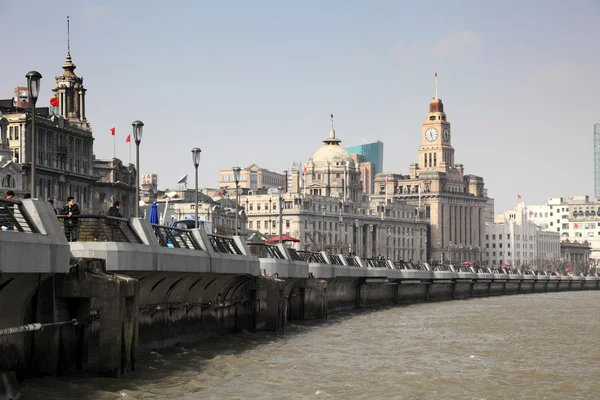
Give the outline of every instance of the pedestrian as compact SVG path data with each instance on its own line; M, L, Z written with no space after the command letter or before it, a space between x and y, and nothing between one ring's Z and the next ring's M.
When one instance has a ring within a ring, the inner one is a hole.
M67 197L67 203L61 212L61 215L67 216L63 219L64 223L64 232L68 242L75 242L77 239L77 228L79 221L77 217L80 213L79 207L72 196Z
M7 190L6 197L4 198L9 199L13 199L15 194L14 195L14 191L10 190L8 192Z
M109 227L111 231L111 240L115 241L115 237L119 230L120 221L114 218L123 218L123 217L120 211L121 206L119 201L115 201L112 207L108 210L107 215L109 217L114 217L112 218L107 218L106 223Z

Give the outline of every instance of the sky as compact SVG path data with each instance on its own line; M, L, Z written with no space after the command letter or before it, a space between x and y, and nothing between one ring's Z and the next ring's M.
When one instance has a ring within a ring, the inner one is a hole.
M321 145L330 127L329 115L334 113L336 133L346 147L380 139L384 144L384 171L407 174L409 164L416 162L422 127L434 89L434 72L438 72L440 97L452 127L455 162L464 164L466 173L482 176L499 213L516 206L518 193L527 204L543 204L551 197L593 194L593 124L600 122L598 102L600 55L600 0L546 1L541 0L492 2L472 1L331 0L279 1L209 1L31 0L0 0L2 51L0 67L0 98L11 98L14 86L25 85L25 73L37 69L43 76L39 106L45 106L67 53L66 16L71 16L71 55L87 90L87 116L93 127L95 157L106 160L114 155L110 127L116 127L116 156L128 162L129 154L125 138L131 131L131 122L140 119L146 124L140 150L140 172L158 174L160 188L174 188L178 179L187 173L193 178L192 147L201 147L200 187L218 186L218 170L255 163L274 172L290 168L293 162L306 162Z

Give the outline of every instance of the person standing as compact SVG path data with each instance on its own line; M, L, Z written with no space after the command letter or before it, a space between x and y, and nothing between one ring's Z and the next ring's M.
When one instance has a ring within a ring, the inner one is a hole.
M79 221L77 217L80 213L79 207L72 196L67 197L67 203L61 211L61 215L67 216L63 219L64 223L64 230L67 241L71 242L75 242L77 238L77 228Z
M114 218L124 218L120 212L120 201L115 201L112 207L108 210L107 215L109 217L115 217L113 218L107 218L106 224L110 227L111 232L111 236L110 240L115 240L115 237L119 231L119 227L120 221Z

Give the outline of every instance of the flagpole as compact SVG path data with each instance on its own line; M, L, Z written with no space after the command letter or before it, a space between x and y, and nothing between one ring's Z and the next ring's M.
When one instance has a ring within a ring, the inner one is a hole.
M129 164L131 164L131 140L127 143L129 143Z
M116 134L113 134L113 159L116 158Z

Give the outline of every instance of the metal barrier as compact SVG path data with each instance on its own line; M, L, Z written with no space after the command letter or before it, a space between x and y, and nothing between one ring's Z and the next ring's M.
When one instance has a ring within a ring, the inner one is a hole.
M288 247L288 252L292 260L297 261L304 261L295 249L293 248Z
M303 262L304 261L311 263L314 263L327 264L326 260L325 259L322 254L317 252L303 251L297 251L297 254Z
M192 231L184 229L154 224L151 225L161 247L176 248L182 248L198 250L203 250L193 236Z
M3 231L7 231L31 233L39 233L35 226L31 221L29 216L23 208L21 201L3 198L0 197L0 229Z
M285 259L284 255L281 252L279 248L275 245L268 244L264 243L249 243L248 247L251 253L261 258Z
M344 265L342 261L340 259L338 255L332 254L328 254L328 258L330 259L332 265L337 265L342 266Z
M241 255L243 254L236 244L232 237L230 237L208 234L209 240L214 251L220 253L233 254L237 254Z
M57 217L68 241L73 242L77 241L84 242L122 242L144 244L132 227L128 219L114 217L101 215L92 215L82 214L69 217L65 215L58 215Z
M386 261L381 259L366 258L362 260L367 264L368 267L375 268L387 268L387 265Z
M359 267L360 267L360 265L357 260L356 257L352 256L346 256L345 258L348 265L348 266Z

